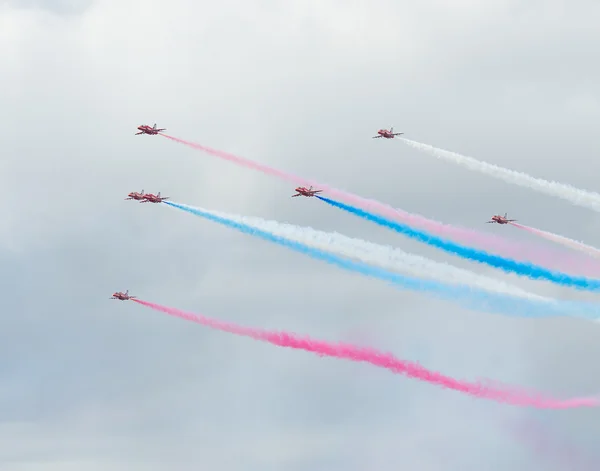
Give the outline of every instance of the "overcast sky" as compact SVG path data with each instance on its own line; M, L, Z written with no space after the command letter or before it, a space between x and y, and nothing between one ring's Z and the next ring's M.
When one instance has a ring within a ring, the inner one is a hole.
M587 470L571 460L594 455L600 432L600 410L533 411L475 399L363 365L283 349L213 331L127 303L108 301L112 292L127 289L140 298L251 326L291 330L318 338L366 343L463 379L489 378L566 397L594 394L600 390L595 357L600 357L600 326L571 319L526 320L470 311L417 293L405 292L167 207L123 201L129 191L158 192L191 205L300 224L384 243L508 281L543 295L573 297L572 291L507 275L428 248L314 200L290 197L294 186L154 136L134 136L137 125L157 123L172 135L235 153L445 222L527 239L514 228L481 224L493 214L506 211L521 222L599 246L600 216L592 211L435 160L399 142L370 139L379 128L392 126L412 139L581 188L598 191L600 99L600 4L595 1L520 0L454 1L233 0L218 2L183 0L0 0L0 139L2 317L0 323L0 471L136 471L217 469L227 471L415 470L424 471Z

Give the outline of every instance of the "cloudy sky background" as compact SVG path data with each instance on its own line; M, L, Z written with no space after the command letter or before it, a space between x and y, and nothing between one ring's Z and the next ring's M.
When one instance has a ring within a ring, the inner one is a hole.
M489 378L565 396L596 394L600 389L595 359L600 356L600 327L570 319L526 320L479 313L346 272L170 208L122 201L130 190L157 192L188 204L305 225L380 242L506 280L544 295L592 299L545 283L533 283L448 256L312 200L291 199L293 185L221 161L159 137L133 136L136 125L158 123L172 134L241 155L450 223L526 238L515 229L481 224L493 214L504 210L526 224L599 245L600 216L588 210L440 162L397 142L370 139L378 128L393 126L410 138L545 178L596 191L599 170L597 128L600 117L600 65L593 58L600 46L600 5L593 1L475 1L441 2L306 0L267 1L13 0L0 2L1 205L0 246L3 312L0 327L0 467L1 471L59 470L63 471L195 469L258 470L560 470L588 469L572 461L594 455L600 430L600 411L536 411L480 401L370 367L281 349L216 332L155 313L134 304L109 301L111 292L127 289L145 299L257 327L287 329L325 339L352 341L372 345L463 379Z

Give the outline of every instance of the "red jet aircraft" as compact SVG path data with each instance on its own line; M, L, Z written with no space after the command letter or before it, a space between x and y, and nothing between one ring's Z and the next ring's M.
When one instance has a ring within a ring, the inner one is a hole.
M514 219L507 219L507 214L506 212L504 216L498 215L494 215L489 222L488 220L487 223L507 224L510 222L518 221Z
M309 197L316 196L314 195L321 192L324 190L314 190L313 191L312 186L308 189L305 187L298 187L294 190L298 193L297 194L292 195L292 197L302 196Z
M144 203L148 202L155 203L160 203L164 200L169 199L169 197L161 197L161 193L159 191L157 195L156 195L149 193L144 195L143 200L139 203Z
M132 299L137 297L128 295L128 289L125 293L119 292L114 293L110 299L112 299L123 300L121 301Z
M144 200L145 198L144 190L142 190L141 193L135 192L130 192L125 200L136 200L141 201L139 200Z
M157 127L156 122L153 127L151 127L147 125L142 125L137 127L137 128L140 132L134 134L137 135L144 134L153 135L157 135L159 132L167 130L165 129L157 129Z
M372 137L375 138L380 138L393 139L395 136L405 134L403 133L394 133L393 131L393 127L391 127L389 131L385 129L381 129L377 131L379 135Z

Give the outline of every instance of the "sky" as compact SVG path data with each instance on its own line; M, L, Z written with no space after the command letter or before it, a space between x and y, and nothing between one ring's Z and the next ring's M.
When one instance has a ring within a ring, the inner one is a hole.
M600 5L593 1L405 1L289 0L276 1L6 0L0 2L0 142L2 315L0 319L0 471L180 470L220 468L224 471L414 469L426 471L589 470L598 462L599 410L539 411L479 400L364 365L274 347L174 319L130 302L108 301L113 292L127 290L143 299L255 327L289 330L317 338L370 345L462 379L488 378L566 397L597 394L600 387L593 360L600 356L600 327L574 319L523 319L473 311L339 269L163 205L142 205L122 199L131 191L160 192L175 201L206 208L293 223L383 243L512 283L545 296L594 299L542 282L533 282L456 258L310 199L290 198L294 185L233 165L157 136L133 136L138 125L156 123L172 135L237 154L441 221L532 241L534 237L510 227L483 224L493 213L506 212L525 224L599 246L600 217L589 210L441 162L400 142L370 139L378 129L392 126L412 139L544 178L596 191L599 170L600 64L592 58L600 46Z

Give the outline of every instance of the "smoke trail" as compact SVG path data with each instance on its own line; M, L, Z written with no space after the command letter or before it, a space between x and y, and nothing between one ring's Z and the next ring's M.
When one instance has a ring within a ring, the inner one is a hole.
M595 257L600 258L600 250L596 248L575 240L549 232L537 229L517 223L511 222L509 224L544 238L574 249L584 252Z
M479 231L449 225L417 215L409 213L372 199L367 199L339 189L294 175L251 160L161 133L163 137L247 168L259 171L272 176L301 185L318 187L336 198L381 214L389 218L398 220L464 244L490 250L508 257L519 259L528 260L540 265L546 265L560 270L585 274L589 276L600 275L600 264L583 257L574 257L557 250L552 250L513 240L509 240Z
M300 337L292 333L270 331L240 326L235 324L216 320L138 299L132 299L134 302L166 314L206 326L210 328L268 343L278 346L302 350L314 353L320 356L326 356L358 362L363 362L389 370L396 374L400 374L476 397L518 406L526 406L544 409L566 409L580 407L597 407L600 403L596 397L561 400L543 396L538 393L529 393L523 390L498 385L495 387L482 382L472 383L455 379L427 369L419 364L395 358L392 354L344 343L333 343L312 339L306 336Z
M600 194L593 192L579 189L567 184L560 183L555 181L549 181L533 177L524 173L507 169L452 152L414 141L404 138L398 138L414 148L421 151L431 154L439 159L458 164L470 170L476 171L491 176L509 183L529 188L548 195L559 197L576 205L588 208L600 212Z
M542 267L501 257L482 251L463 246L427 233L423 231L415 230L406 225L398 223L349 205L316 195L317 198L331 205L388 228L419 241L464 258L489 265L507 272L527 276L533 279L540 279L550 281L564 286L568 286L591 291L600 291L600 280L590 279L579 277L573 277L563 273L553 272Z
M546 302L553 302L554 300L528 292L505 282L464 270L445 263L441 263L419 256L407 253L399 249L345 236L336 232L330 233L286 223L254 217L250 217L203 209L207 213L257 228L275 235L280 236L314 247L370 264L375 264L388 269L411 273L417 277L432 278L452 284L464 284L490 291L533 299Z
M176 208L238 230L243 233L250 234L286 247L314 258L347 270L385 281L397 286L417 291L430 292L445 300L460 301L468 308L507 315L523 317L542 317L567 315L595 320L599 317L598 309L596 305L579 302L573 302L565 301L548 303L510 297L482 291L464 285L450 286L433 281L411 278L347 259L253 227L245 224L212 214L201 209L165 200L163 204Z

